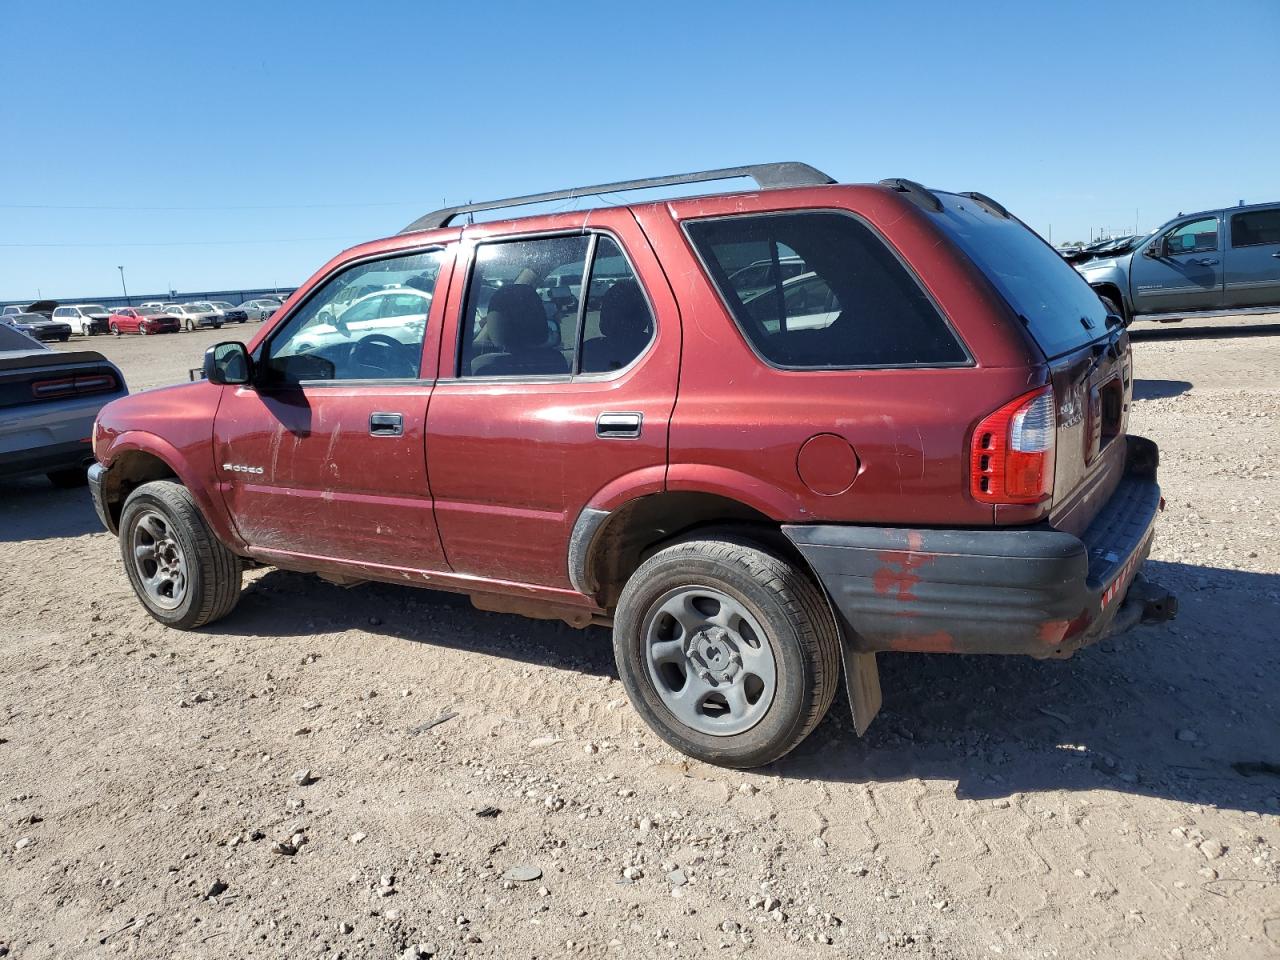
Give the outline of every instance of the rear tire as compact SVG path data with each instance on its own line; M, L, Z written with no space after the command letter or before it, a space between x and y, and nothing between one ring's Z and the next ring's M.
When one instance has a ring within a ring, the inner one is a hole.
M240 595L242 572L241 560L214 537L189 491L176 481L162 480L139 485L127 498L120 519L120 547L129 580L147 612L157 621L178 629L193 629L223 618L235 607Z
M838 631L820 589L802 569L746 540L727 539L691 539L660 550L637 569L623 589L615 616L614 641L616 668L633 704L650 728L675 749L708 763L735 768L757 767L779 759L799 744L821 721L835 696L839 677Z

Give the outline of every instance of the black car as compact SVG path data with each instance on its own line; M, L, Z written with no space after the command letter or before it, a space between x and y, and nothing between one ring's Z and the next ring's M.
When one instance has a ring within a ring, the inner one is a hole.
M65 322L53 320L41 313L18 313L3 316L0 321L11 327L40 341L58 340L66 343L72 334L71 326Z

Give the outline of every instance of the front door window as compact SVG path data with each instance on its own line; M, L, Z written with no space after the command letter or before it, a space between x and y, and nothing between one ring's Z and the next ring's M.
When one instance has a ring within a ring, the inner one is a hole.
M264 358L264 381L271 386L295 385L306 381L379 380L415 380L420 374L427 319L444 254L440 249L365 263L345 270L324 284L271 339Z

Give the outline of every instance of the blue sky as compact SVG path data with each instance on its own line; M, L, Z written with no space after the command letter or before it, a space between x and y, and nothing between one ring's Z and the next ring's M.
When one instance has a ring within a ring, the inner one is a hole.
M1280 101L1277 97L1280 3L1270 0L1207 3L696 3L294 3L0 2L0 35L9 39L0 97L0 300L111 294L124 264L131 293L300 283L337 250L391 232L437 205L587 183L767 160L805 160L848 182L903 176L940 187L989 193L1057 242L1088 238L1092 229L1152 228L1181 210L1280 198Z

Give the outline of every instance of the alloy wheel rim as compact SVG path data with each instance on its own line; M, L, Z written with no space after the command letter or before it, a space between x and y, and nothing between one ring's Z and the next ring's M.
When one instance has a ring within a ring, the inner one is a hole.
M702 585L669 590L652 604L641 629L648 677L663 704L680 723L700 733L715 736L729 736L742 733L759 723L771 706L777 686L776 661L766 633L751 612L740 601L719 590Z
M157 606L164 609L174 609L182 603L188 588L188 570L185 555L167 518L156 511L149 510L142 513L134 524L131 540L133 560L139 579L148 597Z

